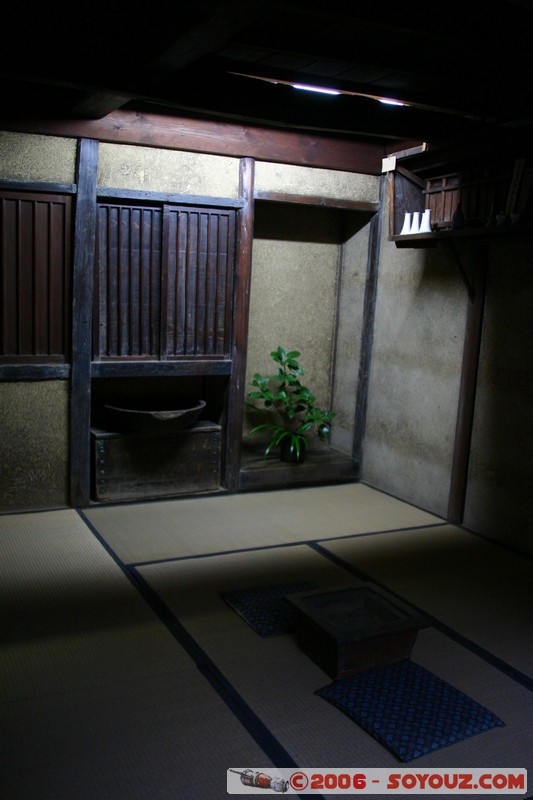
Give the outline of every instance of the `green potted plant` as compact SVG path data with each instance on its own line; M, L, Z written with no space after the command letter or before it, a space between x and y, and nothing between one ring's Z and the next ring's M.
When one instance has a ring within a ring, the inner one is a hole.
M260 411L268 416L268 420L256 425L249 432L250 436L263 432L270 433L270 440L266 446L264 456L268 457L274 447L280 446L280 458L284 461L298 463L303 460L308 443L308 436L312 429L316 428L319 439L324 440L329 436L331 428L331 420L336 416L336 412L323 410L316 405L316 396L299 380L303 373L298 361L300 351L287 351L279 345L270 355L278 367L276 374L265 376L255 372L251 385L254 389L248 393L246 405L256 412ZM262 408L257 406L258 401L262 402Z

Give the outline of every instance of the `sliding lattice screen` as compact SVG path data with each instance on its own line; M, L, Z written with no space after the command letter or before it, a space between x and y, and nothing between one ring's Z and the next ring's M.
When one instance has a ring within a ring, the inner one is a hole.
M231 336L233 271L235 240L235 212L231 210L169 206L158 207L99 204L94 331L94 360L117 359L139 359L158 360L196 356L223 357L229 355Z
M49 194L2 192L0 196L0 363L63 363L70 360L71 321L71 196Z

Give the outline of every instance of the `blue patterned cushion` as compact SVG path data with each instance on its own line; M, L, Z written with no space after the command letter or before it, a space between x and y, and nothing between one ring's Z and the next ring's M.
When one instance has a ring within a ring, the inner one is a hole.
M497 716L466 695L418 664L408 659L383 668L377 668L339 680L315 692L341 710L356 722L375 739L387 748L401 761L408 762L430 752L455 743L490 729L504 724Z
M301 582L283 583L222 592L222 597L258 634L264 637L291 631L294 625L294 613L292 608L285 598L286 594L310 590L318 587L312 583L303 581Z

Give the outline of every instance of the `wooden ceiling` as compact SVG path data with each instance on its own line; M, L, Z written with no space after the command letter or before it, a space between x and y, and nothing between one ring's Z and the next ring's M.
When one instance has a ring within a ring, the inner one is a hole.
M501 0L493 6L478 0L451 0L442 4L381 0L377 2L280 2L261 0L196 0L190 3L139 5L112 3L83 6L73 3L59 11L30 10L20 3L2 23L0 122L21 119L100 119L117 109L219 120L384 144L390 153L406 144L422 142L437 146L460 139L474 141L490 138L529 142L533 118L528 106L533 23L532 0ZM293 89L293 83L331 87L344 93L335 97ZM381 96L408 103L403 107L384 105L373 98Z

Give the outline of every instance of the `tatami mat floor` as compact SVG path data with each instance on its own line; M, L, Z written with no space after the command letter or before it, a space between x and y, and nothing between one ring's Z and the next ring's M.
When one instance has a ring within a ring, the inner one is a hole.
M419 632L411 658L494 711L506 724L415 760L416 767L525 767L533 776L533 610L532 606L533 564L528 560L363 484L99 507L0 516L0 566L3 642L0 667L2 715L1 800L216 800L225 796L227 768L326 767L394 768L405 766L358 726L313 693L331 679L298 648L291 635L260 638L220 597L224 589L303 579L328 587L371 580L427 615L430 625ZM262 796L264 790L250 788L248 797Z

